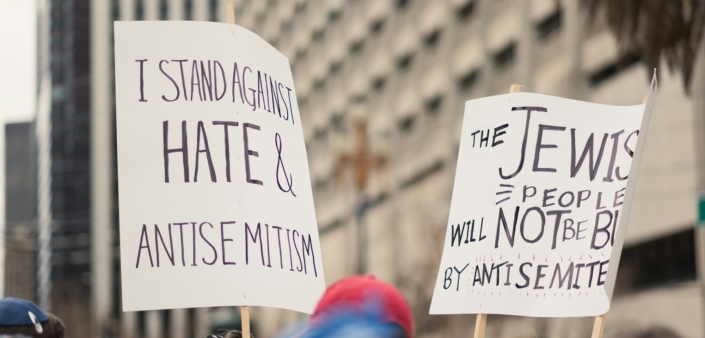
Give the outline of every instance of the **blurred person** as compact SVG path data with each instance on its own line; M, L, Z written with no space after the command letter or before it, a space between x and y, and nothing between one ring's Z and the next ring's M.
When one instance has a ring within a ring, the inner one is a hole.
M308 319L302 319L284 329L278 333L275 337L276 338L289 338L296 337L296 334L301 332L306 328L308 327Z
M411 310L404 296L393 286L368 275L358 275L342 279L329 287L317 305L307 327L289 337L294 338L326 338L330 337L349 338L413 338L413 318Z
M241 338L243 337L241 332L239 331L233 330L231 331L226 332L222 335L218 335L216 334L210 335L206 338Z
M651 327L647 329L635 332L631 332L619 335L616 336L619 338L681 338L680 336L668 328L655 326L656 327Z
M20 337L43 338L64 338L65 327L59 318L40 309L37 305L30 301L11 297L7 297L0 300L0 337Z

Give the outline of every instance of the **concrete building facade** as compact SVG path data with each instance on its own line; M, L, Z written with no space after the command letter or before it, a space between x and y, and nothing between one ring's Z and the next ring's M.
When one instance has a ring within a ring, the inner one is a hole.
M453 337L471 335L474 316L428 316L428 310L446 231L464 104L469 99L507 93L511 84L523 84L528 91L608 104L630 105L640 103L648 88L650 73L640 66L638 57L621 58L616 42L599 17L591 23L578 0L236 0L236 22L260 35L290 59L307 145L327 284L359 271L361 256L366 262L363 270L400 287L413 306L418 337ZM226 21L225 0L41 0L39 19L54 20L53 14L83 10L73 25L43 29L46 47L37 49L50 77L40 82L37 134L53 135L50 143L38 142L40 185L53 184L51 199L40 189L38 219L41 224L78 225L78 234L54 233L77 247L58 252L56 262L78 263L65 270L74 290L86 310L78 318L92 317L91 324L78 320L72 329L93 337L205 337L208 333L207 309L121 313L119 288L114 117L113 20L177 20ZM617 337L623 333L663 326L683 337L704 337L702 299L696 278L695 245L698 127L703 119L696 106L703 96L684 94L679 76L662 70L657 100L620 269L618 292L607 320L606 337ZM490 316L487 336L583 337L591 330L592 319L544 319ZM340 161L361 143L353 130L362 120L367 127L368 153L384 161L370 170L364 190L355 187L355 170ZM251 317L258 327L257 337L268 337L305 316L284 310L255 308ZM71 160L83 170L77 188L62 187L57 181L60 159ZM78 55L91 66L89 70L71 68L72 77L60 77L52 68L72 65L65 55ZM77 219L58 219L57 211L70 210L70 204L85 200L90 209L65 214ZM55 29L73 29L73 36L88 39L67 41ZM66 147L73 152L58 158L56 146ZM82 41L85 54L73 53ZM42 161L41 154L51 154L50 162Z
M651 72L643 68L637 56L623 57L601 14L592 21L578 0L458 0L436 1L406 0L331 0L267 1L239 1L236 22L262 36L290 59L307 143L327 284L357 272L359 257L368 257L367 271L400 287L413 305L419 337L467 337L472 331L474 316L427 316L446 229L465 100L507 93L511 84L522 84L527 91L613 105L638 105L647 92ZM661 70L657 102L644 156L620 271L618 292L607 320L606 337L662 326L683 337L702 337L702 298L696 280L694 226L696 219L697 146L695 136L702 116L693 109L697 94L685 95L680 76ZM489 316L487 336L523 337L527 336L570 337L586 336L592 328L592 319L543 319ZM359 108L364 109L371 152L387 159L383 167L373 171L363 192L354 187L351 170L341 169L339 159L352 151L357 142L352 131ZM274 309L261 309L253 315L266 337L302 316ZM369 202L360 217L360 195ZM357 241L360 229L366 233L364 246Z
M36 217L37 227L36 264L28 277L37 284L30 296L63 319L69 329L69 335L79 337L177 337L206 336L209 332L208 309L141 312L123 313L120 298L117 186L114 122L115 118L113 46L113 20L180 20L225 21L225 1L208 0L38 0L38 110L36 125L38 161Z

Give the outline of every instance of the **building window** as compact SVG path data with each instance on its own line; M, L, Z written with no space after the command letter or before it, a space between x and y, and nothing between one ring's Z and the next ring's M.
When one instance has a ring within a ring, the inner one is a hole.
M160 20L165 20L167 19L168 11L168 7L167 0L160 0L159 6L160 10L159 17Z
M622 252L615 287L615 293L619 294L682 282L696 280L696 261L694 229L690 229L626 248Z
M283 32L289 32L291 29L293 25L293 19L290 19L286 21L282 21L280 31ZM315 36L315 31L314 34Z
M312 34L312 40L315 42L320 41L323 39L325 31L324 29L317 29L319 30L315 30ZM290 24L289 23L289 27L285 28L284 31L288 30L290 28Z
M337 112L333 112L333 116L331 119L331 126L333 131L336 132L344 132L347 130L344 118L342 114L338 114Z
M138 20L143 20L144 18L144 0L136 0L135 11L135 19Z
M423 40L424 41L424 45L428 48L435 46L440 38L442 31L439 27L438 29L436 29L432 32L426 35Z
M217 21L217 12L218 8L217 3L219 1L215 0L210 0L209 7L209 20L214 22Z
M307 50L305 49L297 49L296 52L295 57L295 61L299 61L305 58L307 54Z
M351 54L357 54L361 52L364 46L364 44L365 40L363 39L360 40L354 43L350 46L350 50Z
M558 31L561 26L562 17L562 13L560 9L558 9L552 14L536 25L537 35L538 39L542 39L548 36L552 33Z
M295 15L299 15L303 13L303 12L306 8L306 2L300 2L296 5L295 10Z
M323 78L315 81L313 85L313 89L319 91L323 89L325 85L325 78Z
M112 12L112 16L113 20L119 20L120 18L120 14L119 1L115 0L112 0L111 2Z
M341 12L340 10L337 10L329 12L328 17L330 23L332 24L338 21L339 17L340 19Z
M612 63L596 71L589 75L589 82L590 86L596 86L614 77L624 70L631 66L636 64L641 61L641 56L634 54L630 54L620 58L619 60Z
M441 171L446 163L442 160L438 160L424 169L421 170L406 180L401 182L399 188L402 189L406 189L411 187L417 184L422 182L436 173Z
M397 68L401 71L407 70L410 66L413 60L413 55L412 53L408 53L397 60Z
M425 104L426 112L431 114L435 114L439 111L442 104L443 99L442 95L439 94L435 96L426 101Z
M472 87L479 79L480 70L478 69L474 69L459 78L458 83L458 88L461 92L462 91L466 90Z
M185 0L184 3L184 9L185 19L188 20L193 20L193 0Z
M308 103L308 97L297 97L297 102L299 107L305 108L307 103ZM303 111L305 111L304 109Z
M475 9L476 3L476 1L472 0L474 1L469 1L465 4L456 10L456 17L458 21L462 21L469 18L471 16Z
M340 70L342 67L343 62L341 61L338 61L331 63L330 68L329 70L331 75L337 74Z
M370 30L373 35L375 35L380 34L384 26L384 22L385 22L384 18L380 18L372 23L370 27Z
M383 90L386 83L386 78L383 76L379 76L373 80L372 86L375 91L379 91Z
M327 186L331 179L331 177L330 175L325 177L316 178L314 185L314 188L317 190L321 190L325 188Z
M512 42L501 50L493 55L493 62L495 68L499 68L505 65L513 60L515 55L516 46L516 42Z
M326 128L319 128L315 130L314 135L314 140L317 141L322 142L327 135L328 129Z
M398 128L400 132L406 133L410 132L415 122L415 116L411 115L406 117L405 117L398 122Z
M261 27L264 26L265 21L266 17L266 12L264 12L259 14L258 14L255 19L257 25Z

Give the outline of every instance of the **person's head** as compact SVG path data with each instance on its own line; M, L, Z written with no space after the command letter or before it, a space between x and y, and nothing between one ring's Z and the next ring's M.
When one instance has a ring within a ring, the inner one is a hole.
M7 336L41 338L64 338L65 327L59 318L51 314L46 313L33 303L27 300L9 297L0 300L0 336L6 335Z
M341 337L398 338L413 338L413 318L410 307L404 297L394 286L378 280L371 276L358 275L343 279L329 287L319 302L311 318L308 327L297 337L306 338Z

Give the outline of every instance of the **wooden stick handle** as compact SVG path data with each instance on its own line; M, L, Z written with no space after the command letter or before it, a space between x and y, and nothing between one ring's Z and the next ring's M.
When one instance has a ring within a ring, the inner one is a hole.
M487 314L477 314L475 327L474 334L474 338L484 338L487 318ZM521 92L521 85L515 84L511 84L509 93L516 93Z
M250 338L251 337L250 328L250 322L249 307L247 306L241 306L240 309L241 317L242 337L246 338Z
M249 338L251 337L250 326L250 314L248 306L240 306L241 321L242 337ZM227 23L229 24L235 24L235 5L233 1L226 1Z
M605 324L605 317L606 315L595 316L595 321L594 323L593 330L591 338L602 338Z
M233 1L227 1L226 5L227 19L227 23L230 24L235 24L235 5Z
M484 338L485 332L486 322L487 318L487 314L477 314L475 327L474 334L474 338Z

